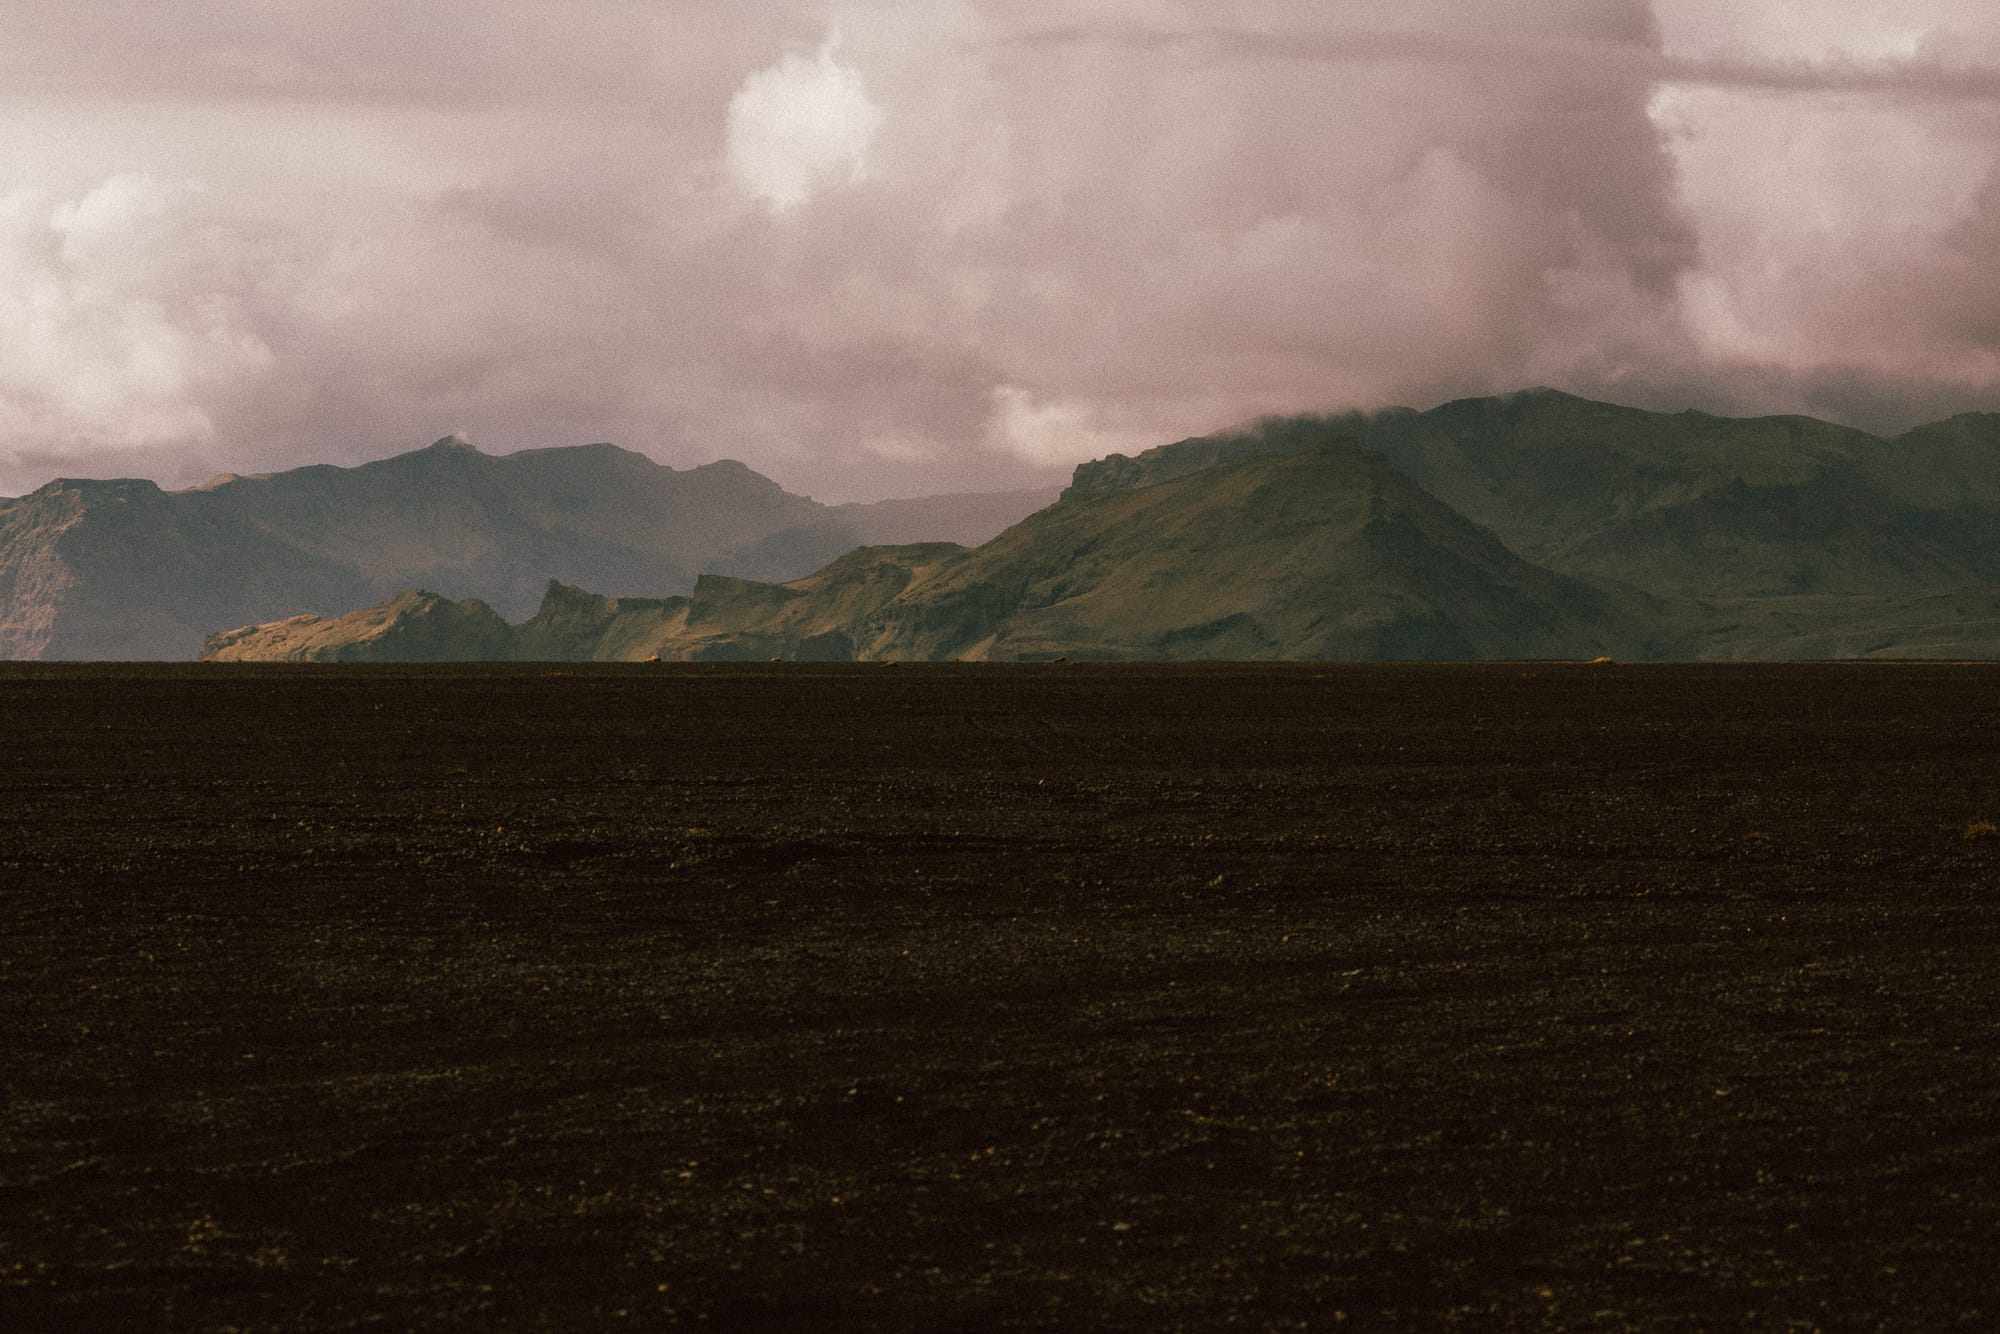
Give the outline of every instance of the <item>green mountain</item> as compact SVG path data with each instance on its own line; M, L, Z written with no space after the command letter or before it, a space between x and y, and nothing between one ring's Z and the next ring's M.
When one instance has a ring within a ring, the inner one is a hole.
M1630 613L1596 590L1531 565L1373 457L1347 444L1329 442L1285 455L1237 460L1146 487L1071 493L976 551L938 568L875 613L859 646L870 656L1028 658L1060 655L1113 658L1444 658L1572 655L1635 650L1644 639Z
M1623 582L1658 595L1716 599L1808 594L1875 595L1930 592L2000 580L2000 415L1968 415L1925 426L1890 441L1807 417L1723 418L1692 412L1666 414L1595 402L1542 388L1502 397L1455 401L1431 410L1278 419L1244 430L1170 444L1130 459L1119 455L1079 469L1071 492L1129 486L1210 466L1216 459L1282 452L1333 439L1353 440L1531 561L1583 579Z
M861 548L789 583L704 575L686 597L614 601L555 585L534 618L514 630L505 655L519 658L818 659L1681 657L2000 656L2000 416L1961 416L1887 440L1802 417L1735 419L1638 411L1543 390L1416 411L1282 419L1081 465L1061 499L975 548L925 543ZM272 627L247 627L210 644L216 656L288 656ZM339 656L338 636L315 649Z

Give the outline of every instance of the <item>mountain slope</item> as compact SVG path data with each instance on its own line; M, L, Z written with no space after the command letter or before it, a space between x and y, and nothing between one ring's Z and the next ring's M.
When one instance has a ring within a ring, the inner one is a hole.
M1278 457L1241 459L1142 489L1072 494L906 592L877 614L871 656L1263 658L1406 658L1592 655L1637 644L1621 613L1596 591L1530 565L1372 457L1348 445L1330 444Z
M1871 597L1975 585L2000 579L2000 417L1972 415L1924 427L1891 441L1804 417L1729 419L1697 413L1654 413L1536 389L1499 398L1460 400L1429 410L1282 419L1084 466L1071 491L1138 485L1210 466L1218 459L1292 450L1326 439L1353 439L1529 560L1587 580L1625 582L1658 595L1713 598L1832 594Z
M810 576L783 585L705 575L690 597L632 606L551 587L539 616L517 631L515 656L717 659L1028 659L1064 656L1106 659L1455 658L1642 654L1649 648L1636 595L1608 594L1525 562L1370 454L1339 444L1242 459L1147 487L1071 494L975 550L941 543L857 549ZM260 656L256 631L231 636L232 653ZM264 626L278 657L286 632Z

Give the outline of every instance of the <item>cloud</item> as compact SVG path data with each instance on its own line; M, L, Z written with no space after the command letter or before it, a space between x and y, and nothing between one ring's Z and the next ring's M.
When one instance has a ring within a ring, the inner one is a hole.
M0 490L34 487L54 471L141 471L174 483L319 459L350 463L460 427L488 450L610 438L679 465L734 455L807 492L839 498L1042 481L1075 460L1285 411L1416 403L1540 382L1662 406L1823 411L1882 427L2000 398L1992 289L2000 184L2000 23L1941 0L1888 9L1854 0L1488 0L1217 0L783 0L747 7L590 0L443 0L418 12L386 0L191 0L166 12L21 0L0 17Z
M837 63L838 35L828 37L813 62L793 56L751 75L731 100L728 115L728 163L740 180L755 194L780 210L793 208L825 185L860 179L884 113L871 99L858 71Z
M1669 40L1697 58L1719 49L1738 62L1765 63L1773 50L1810 41L1826 77L1805 90L1842 96L1774 96L1769 88L1682 87L1662 91L1654 110L1674 142L1684 197L1702 227L1702 264L1684 280L1684 317L1701 355L1687 374L1718 401L1745 410L1811 412L1890 432L1942 413L2000 405L2000 364L1982 266L2000 262L2000 241L1985 222L2000 199L1992 183L2000 172L2000 107L1988 97L1916 96L1930 70L1958 71L1959 84L1941 80L1942 91L1999 83L1988 72L2000 66L2000 17L1965 26L1963 7L1922 2L1893 11L1832 0L1821 8L1776 3L1757 15L1698 5ZM1873 80L1846 77L1854 70L1894 75Z
M1151 53L1181 48L1249 64L1292 61L1326 64L1392 64L1468 67L1647 87L1664 84L1774 93L1883 94L1922 100L2000 102L2000 65L1957 62L1941 51L1871 59L1847 57L1776 59L1737 55L1677 55L1634 40L1519 38L1449 31L1367 28L1270 32L1206 27L1171 29L1124 26L1103 28L1058 28L1030 32L1008 39L1007 44L1043 49L1098 42Z
M1374 400L1405 393L1500 388L1611 331L1671 324L1675 276L1694 256L1693 230L1675 195L1672 164L1647 111L1647 89L1455 61L1418 79L1393 63L1366 61L1330 73L1287 33L1131 42L1117 29L1111 39L1021 43L1014 87L1030 84L1038 105L1009 118L1070 129L1088 117L1097 128L1083 144L1029 144L1053 159L1012 225L1047 228L1043 264L1063 278L1062 303L1109 319L1089 336L1122 353L1113 364L1087 368L1089 354L1045 330L1040 340L1071 369L1014 356L1038 377L1031 387L1078 395L1083 370L1094 394L1183 395L1204 407L1228 399L1261 412L1313 400ZM1489 23L1596 34L1611 6L1492 6ZM1643 6L1624 6L1625 33L1646 41ZM1392 33L1394 50L1431 42L1429 32ZM1059 328L1072 317L1053 304L1034 313ZM1273 43L1285 58L1258 58Z
M108 451L211 441L215 433L205 398L268 371L273 356L246 319L231 279L182 210L187 193L141 175L113 175L71 199L24 187L0 196L0 348L0 439L35 442L45 449L70 443Z

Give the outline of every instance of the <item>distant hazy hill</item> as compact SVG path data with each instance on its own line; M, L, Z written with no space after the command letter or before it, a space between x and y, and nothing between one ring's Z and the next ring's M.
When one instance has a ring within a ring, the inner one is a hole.
M550 578L623 591L684 594L705 571L782 580L808 572L888 526L933 537L981 539L1037 506L1040 496L952 497L833 509L788 492L739 463L721 462L679 471L610 445L534 450L497 458L450 439L421 450L354 468L316 466L256 477L225 476L192 491L164 492L150 481L58 481L19 499L0 501L0 658L191 658L216 626L343 611L418 584L454 598L476 597L510 618L529 615Z
M610 600L558 585L532 620L512 631L506 654L526 658L1299 658L2000 656L2000 416L1962 416L1886 440L1802 417L1731 420L1691 413L1659 414L1534 391L1416 411L1287 419L1082 465L1060 500L973 549L937 543L863 547L786 584L707 574L686 597ZM298 628L251 627L211 641L214 656L300 657ZM380 623L314 629L310 656L343 657L348 636Z
M986 542L1031 513L1052 504L1061 493L1057 487L989 493L961 493L927 497L834 505L831 514L857 532L862 545L887 545L947 541L972 547Z

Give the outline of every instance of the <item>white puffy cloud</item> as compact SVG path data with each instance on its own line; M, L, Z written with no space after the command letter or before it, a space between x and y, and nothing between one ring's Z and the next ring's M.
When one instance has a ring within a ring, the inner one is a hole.
M859 179L884 114L870 97L860 73L836 60L839 38L831 35L811 62L794 55L751 75L733 97L728 110L728 163L748 189L780 210L797 206L823 186Z
M273 356L246 318L233 279L181 210L185 194L141 175L113 175L77 196L65 198L24 186L0 196L0 401L0 440L128 450L206 442L214 437L210 400L269 370Z
M1683 310L1709 393L1741 410L1814 412L1889 431L1950 410L2000 406L2000 305L1989 276L2000 261L2000 239L1988 222L2000 197L2000 18L1942 0L1885 6L1850 0L1774 0L1754 7L1684 0L1664 8L1669 49L1686 60L1775 69L1786 82L1668 86L1656 97L1655 116L1672 136L1683 198L1701 226L1702 264L1683 278Z

